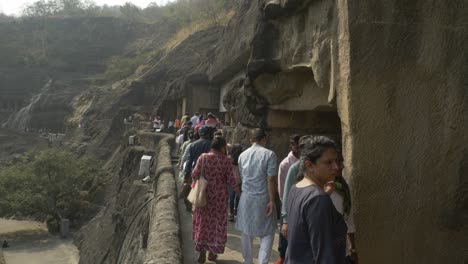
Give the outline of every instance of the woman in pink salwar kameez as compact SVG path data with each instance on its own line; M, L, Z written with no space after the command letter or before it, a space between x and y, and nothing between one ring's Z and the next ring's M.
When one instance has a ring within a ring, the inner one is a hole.
M212 142L212 147L209 153L201 154L192 173L192 177L194 181L200 178L202 171L202 164L204 164L203 175L208 183L206 190L207 205L202 208L195 208L193 214L193 231L192 235L195 245L195 250L201 253L197 261L203 264L206 260L206 251L209 251L208 260L212 261L216 260L218 254L224 253L225 247L227 240L227 219L228 213L227 209L228 203L228 185L232 186L237 192L239 188L233 174L231 160L223 153L226 153L226 140L222 137L215 137Z

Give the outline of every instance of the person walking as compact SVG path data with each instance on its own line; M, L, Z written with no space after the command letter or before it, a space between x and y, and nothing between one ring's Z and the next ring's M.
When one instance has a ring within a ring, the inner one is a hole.
M281 218L281 232L284 238L288 237L287 236L287 208L288 198L289 192L291 188L298 180L301 175L299 175L300 159L293 164L289 168L286 178L284 182L284 186L282 187L283 195L282 193ZM309 144L314 136L308 135L304 135L299 140L299 151Z
M174 127L177 132L181 127L181 121L179 116L178 115L174 122Z
M200 252L198 263L205 263L206 259L206 253L208 250L208 261L216 261L217 255L224 253L225 247L227 240L227 217L228 185L239 193L239 187L232 170L231 160L224 154L226 150L226 140L222 137L215 137L212 141L211 146L211 150L207 153L200 156L192 173L192 180L198 180L202 175L208 183L206 190L206 199L207 203L205 207L194 209L192 222L193 226L193 230L192 237L195 244L195 250Z
M328 192L337 211L343 216L347 226L347 246L347 257L351 263L355 264L359 263L358 255L356 250L355 237L355 227L354 222L353 209L351 199L351 188L350 186L342 175L343 170L344 168L343 157L341 153L339 153L339 157L338 159L340 167L339 173L335 180L332 188Z
M229 156L231 160L233 173L237 183L240 186L241 181L240 176L238 165L238 161L239 157L243 150L241 145L239 144L234 144L229 151ZM234 219L237 214L237 210L239 202L240 196L239 198L239 193L235 192L234 188L229 188L229 216L228 220L234 223Z
M208 127L203 127L198 131L200 139L190 144L187 148L188 156L184 174L184 183L182 192L187 211L192 212L192 207L191 203L187 199L187 197L191 188L192 178L191 176L192 170L196 165L198 159L201 154L209 152L211 148L212 130Z
M325 192L324 188L330 182L335 180L339 173L340 169L336 144L331 139L321 136L311 138L310 144L301 149L300 170L302 179L290 188L287 206L287 220L288 224L287 233L288 245L285 264L301 264L305 263L320 264L345 264L346 234L347 228L343 217L335 208L329 194Z
M199 112L195 112L194 116L190 118L192 119L190 121L192 122L193 126L196 126L197 125L199 120L200 114Z
M202 115L200 115L198 122L199 125L204 126L205 125L205 121L206 121L204 116Z
M168 125L169 133L173 134L175 132L174 129L175 129L174 125L174 121L170 120L169 119Z
M282 204L284 186L285 180L290 167L299 160L300 152L299 143L300 135L292 135L290 138L290 151L285 159L283 159L279 166L278 175L278 191L279 197ZM278 259L273 264L283 264L285 258L287 246L287 239L282 234L281 230L282 224L281 220L279 236L278 250L280 255Z
M218 122L216 118L216 116L211 113L209 113L208 112L207 117L205 124L208 126L215 128L217 126Z
M188 134L188 133L191 129L192 131L192 122L189 121L189 122L184 123L184 124L181 130L180 131L181 134L183 134L183 142L187 141L188 139L189 141Z
M181 121L182 125L189 121L190 121L189 113L187 111L183 117L182 117Z
M199 135L197 131L191 130L188 133L189 140L183 143L180 149L180 153L182 153L182 155L180 155L177 165L183 177L184 173L183 175L184 168L188 159L189 155L187 149L189 145L199 139Z
M256 129L251 139L252 146L243 152L239 157L238 164L242 183L241 187L242 191L240 198L236 223L236 229L241 232L242 253L245 264L253 264L252 243L254 237L260 237L261 241L260 250L258 256L258 264L268 264L274 238L276 223L276 209L275 200L277 175L277 159L274 152L265 148L268 139L266 132L260 129Z

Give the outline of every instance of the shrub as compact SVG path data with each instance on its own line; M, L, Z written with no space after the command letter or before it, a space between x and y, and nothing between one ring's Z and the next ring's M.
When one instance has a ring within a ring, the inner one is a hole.
M61 218L78 219L84 211L98 189L102 186L104 175L100 161L90 156L78 157L71 152L55 149L50 149L45 151L27 154L14 164L0 170L0 217L4 217L19 214L23 216L38 215L44 215L53 218L58 224Z

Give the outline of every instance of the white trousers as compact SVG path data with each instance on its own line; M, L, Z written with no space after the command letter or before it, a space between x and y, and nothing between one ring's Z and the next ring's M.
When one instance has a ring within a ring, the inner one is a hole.
M260 237L261 242L260 243L260 247L258 257L258 264L268 264L273 244L274 238L274 234ZM244 264L253 264L253 253L252 255L253 247L253 240L256 236L250 236L246 234L242 233L241 237L242 251L244 262Z

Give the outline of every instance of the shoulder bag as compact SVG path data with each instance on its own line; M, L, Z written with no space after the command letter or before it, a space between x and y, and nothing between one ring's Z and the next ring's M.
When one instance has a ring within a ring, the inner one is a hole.
M206 156L202 154L201 159L202 165L200 176L198 180L197 179L194 186L191 190L187 198L189 202L190 202L197 208L201 208L205 207L207 203L206 194L206 190L208 183L204 177L205 162Z

